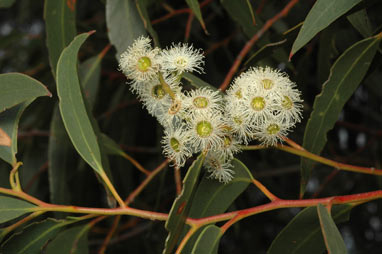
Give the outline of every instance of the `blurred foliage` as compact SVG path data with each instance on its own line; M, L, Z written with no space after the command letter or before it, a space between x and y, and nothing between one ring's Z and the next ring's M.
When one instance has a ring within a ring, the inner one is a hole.
M57 108L58 99L55 78L51 69L44 16L44 1L18 0L10 7L0 9L0 73L21 72L43 83L54 96L40 97L25 110L19 123L17 160L24 162L19 172L24 192L45 201L60 204L95 207L109 207L108 198L96 175L76 151L64 130ZM127 47L135 37L137 26L145 27L151 36L157 36L157 44L164 48L174 42L189 41L196 48L203 48L206 55L205 74L196 76L215 87L219 87L243 46L266 22L283 8L289 1L268 0L248 1L242 0L200 1L200 13L188 24L190 11L178 11L188 8L187 2L195 5L196 1L148 0L125 0L125 7L142 22L134 27L125 12L108 18L120 23L117 32L107 28L107 8L113 1L91 0L69 1L76 8L74 34L96 31L83 45L79 54L80 68L86 73L86 64L109 45L109 39L123 31L120 38L129 37L130 41L122 40L120 47ZM289 137L299 144L303 143L304 133L316 96L320 93L324 82L328 80L331 66L346 49L365 38L382 32L382 1L364 0L356 3L315 36L288 61L291 49L300 27L294 28L304 20L315 1L301 1L271 27L252 48L240 70L244 70L251 66L271 66L287 72L302 92L304 100L304 119ZM118 69L116 54L124 49L111 47L100 61L99 82L92 97L91 111L100 130L114 140L127 153L151 171L164 160L160 144L162 129L130 92L125 77ZM382 66L381 45L376 53L360 84L341 110L333 129L328 132L327 142L320 155L345 163L378 168L382 168ZM266 253L275 237L301 209L293 208L269 212L249 217L235 225L223 235L220 242L219 253ZM300 158L275 149L243 152L237 156L248 168L252 174L276 195L284 199L298 199L300 192ZM349 253L379 253L382 248L382 200L377 200L352 209L349 220L338 225ZM305 198L312 198L351 194L382 189L382 177L336 170L328 166L316 164L306 187ZM158 253L162 251L167 233L162 222L154 222L125 216L105 253ZM173 167L160 172L134 201L134 207L159 212L168 213L176 196ZM111 178L120 195L126 198L144 179L144 175L121 156L109 155ZM268 199L252 185L238 197L228 211L247 208L266 203ZM90 253L96 253L113 222L112 217L86 231ZM0 161L0 186L9 188L8 178L11 168L6 162ZM62 225L62 221L50 219L37 225ZM218 234L216 226L211 226L204 233L210 237ZM192 163L191 159L181 172L183 178ZM62 231L57 237L70 237L70 232ZM33 223L28 230L44 230ZM71 231L84 233L79 225ZM174 15L163 20L170 10ZM62 214L47 215L63 218ZM141 18L152 26L145 26ZM0 226L9 226L9 222Z

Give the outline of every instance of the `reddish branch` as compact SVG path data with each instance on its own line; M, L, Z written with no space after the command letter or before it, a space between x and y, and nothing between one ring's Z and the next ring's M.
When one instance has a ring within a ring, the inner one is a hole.
M287 15L293 6L298 3L299 0L291 0L281 11L272 18L268 20L260 30L247 42L236 58L231 68L225 78L223 82L220 86L219 89L223 91L227 88L232 78L238 69L240 65L244 58L253 46L256 41L277 21L281 18Z

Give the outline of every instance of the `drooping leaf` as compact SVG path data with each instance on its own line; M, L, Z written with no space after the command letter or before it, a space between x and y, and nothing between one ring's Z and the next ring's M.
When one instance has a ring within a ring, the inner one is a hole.
M118 155L124 157L125 153L115 141L106 135L105 134L101 134L101 137L100 142L103 146L105 148L105 152L108 154L113 155Z
M221 0L221 3L224 8L229 14L242 28L245 34L249 37L251 37L258 32L258 30L262 27L263 23L256 15L255 17L256 21L256 25L253 24L253 21L251 13L246 2L246 0L238 0L234 1L228 0Z
M0 223L4 223L5 222L16 218L27 213L31 213L31 208L35 208L36 206L28 202L18 199L6 196L0 196Z
M218 248L220 239L222 235L222 232L220 228L214 225L209 225L203 229L198 238L196 241L191 253L194 254L217 254L218 252Z
M88 232L89 228L88 225L78 225L80 226L75 226L65 230L59 233L48 245L45 252L47 254L85 254L89 253L88 246Z
M312 153L319 154L324 147L327 139L326 135L329 130L333 128L345 103L354 92L364 77L379 46L382 34L365 39L356 43L347 49L336 61L331 68L329 78L323 86L322 91L315 99L312 112L307 124L304 135L303 147ZM300 195L302 196L305 191L305 187L310 175L314 162L307 159L301 159L301 184Z
M29 101L41 96L51 96L51 94L45 86L40 82L26 75L19 73L7 73L5 74L0 74L0 113L7 109L24 102Z
M329 253L334 253L343 254L347 253L347 251L346 246L342 237L336 225L328 211L322 204L318 204L317 209L319 219L325 244Z
M17 160L16 158L17 148L17 141L18 125L20 118L25 108L33 101L29 101L16 106L9 109L5 111L0 113L0 158L7 162L12 166L16 164Z
M206 87L210 88L215 91L217 90L217 88L204 81L196 76L190 73L183 73L182 76L182 78L186 79L190 84L196 88L199 88Z
M288 254L322 254L325 250L325 246L321 231L321 229L316 207L308 207L298 213L278 235L274 240L267 252L269 254L277 254L281 253ZM332 217L336 223L347 221L349 218L350 211L353 206L347 205L336 205L332 207Z
M61 53L64 48L72 41L76 34L75 15L75 1L68 1L46 0L44 6L44 14L46 34L46 41L47 45L49 54L49 60L53 75L57 74L56 73L57 63Z
M338 0L334 1L330 0L317 0L309 12L299 33L294 43L290 54L290 58L300 49L306 44L319 32L328 26L337 19L344 14L361 1L362 0Z
M196 190L196 187L205 155L202 154L201 153L188 170L186 175L183 181L183 188L181 193L175 200L170 211L168 219L166 222L165 226L169 233L166 240L165 247L163 252L164 254L173 253L173 249L174 249L182 232L183 228L185 224L185 221L188 216Z
M366 9L362 9L352 14L347 16L348 21L352 24L355 29L364 37L368 37L372 36L373 32L372 26L368 16L367 13Z
M66 225L68 222L57 220L51 219L47 219L41 222L33 223L24 228L24 230L11 236L7 241L5 241L1 247L1 253L14 254L41 254L44 247L48 241L55 237L62 227Z
M186 0L186 2L196 17L199 21L204 31L205 30L206 32L206 29L204 21L202 17L202 14L200 9L199 2L196 0Z
M236 159L232 159L233 170L235 173L234 178L227 184L223 184L216 180L207 178L208 174L204 177L199 185L192 203L189 215L192 218L201 218L223 213L224 213L242 192L247 189L252 180L252 175L246 166L240 161ZM194 233L187 243L183 250L186 253L190 253L198 237L204 229L204 227Z
M57 90L60 101L59 100L59 105L62 119L69 136L74 146L83 159L99 174L105 174L102 166L101 155L95 132L90 121L81 91L76 64L77 62L77 55L80 47L90 34L91 33L84 33L75 37L71 44L63 50L57 65Z
M136 2L137 10L140 15L141 18L144 26L145 28L149 33L153 39L155 46L160 47L158 36L156 32L153 28L151 24L150 18L147 9L148 11L149 5L149 1L147 0L135 0Z
M8 8L10 7L14 4L15 0L0 0L0 8Z
M143 23L140 17L135 4L134 1L128 0L106 0L106 23L108 31L108 36L111 44L115 46L117 53L116 57L119 59L119 57L133 42L137 38L142 35L146 34Z

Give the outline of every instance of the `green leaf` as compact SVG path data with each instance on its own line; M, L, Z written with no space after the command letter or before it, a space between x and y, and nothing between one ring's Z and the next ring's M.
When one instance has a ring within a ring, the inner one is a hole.
M196 88L208 87L214 91L218 90L217 88L204 81L196 76L190 73L183 73L182 76L182 78L186 79L190 84Z
M2 253L13 254L39 254L43 253L43 249L47 242L56 236L60 229L64 226L68 224L68 222L51 219L48 219L41 222L35 223L29 225L21 232L15 234L8 239L1 247Z
M236 159L232 159L233 170L235 173L234 178L227 184L223 184L216 180L207 178L208 172L199 185L192 203L189 215L192 218L201 218L211 216L218 214L224 213L242 192L247 189L248 186L251 182L253 177L247 167L240 161ZM204 227L194 233L187 243L183 250L184 253L190 253L193 246L197 238L201 233Z
M142 35L146 34L143 23L140 17L135 4L134 5L134 1L128 0L106 0L106 23L108 32L108 36L111 44L115 46L117 53L116 57L119 59L119 56L133 43L135 39Z
M103 146L105 148L105 152L110 155L116 155L120 156L125 157L125 153L115 141L106 135L105 134L101 134L100 138L100 142Z
M202 15L198 1L199 0L186 0L186 2L196 17L199 21L204 31L205 30L206 32L206 29L204 21L202 17Z
M188 216L196 190L196 186L204 160L205 156L201 153L188 170L186 175L183 181L183 188L181 193L175 200L170 211L168 219L166 222L165 226L169 233L166 240L165 247L163 253L167 254L172 253L177 243L182 231L185 224L185 221Z
M377 36L365 39L356 43L347 49L336 61L331 68L329 78L324 84L321 93L315 99L312 112L307 124L304 135L303 147L312 153L319 154L324 147L327 140L327 132L333 128L345 103L355 91L367 72L382 38L382 33ZM301 184L300 195L302 196L305 190L305 187L309 178L314 162L310 160L302 158L301 163Z
M323 236L324 238L325 244L329 253L343 254L347 253L347 251L346 246L342 237L336 225L331 216L327 210L322 204L318 204L317 209L318 215L320 222L321 227Z
M5 222L16 218L27 213L31 213L31 209L35 208L36 206L28 202L18 199L6 196L0 196L0 224Z
M91 33L84 33L75 37L75 38L69 46L63 50L57 65L57 92L60 100L59 103L60 110L63 122L70 138L74 146L83 159L97 172L100 174L105 174L102 166L101 155L96 135L88 115L82 95L78 77L77 67L77 55L80 47L90 34Z
M0 113L0 158L7 162L12 166L16 164L17 160L16 158L17 148L17 142L18 124L20 119L23 112L26 108L32 101L29 101L16 106L9 109L5 111Z
M0 8L8 8L10 7L14 4L15 0L0 0Z
M12 107L16 105L36 98L42 96L51 96L51 94L45 86L40 82L26 75L19 73L8 73L4 74L0 74L0 113L7 109Z
M283 39L283 40L276 42L266 44L249 57L247 61L242 65L246 66L251 65L258 62L260 60L271 55L274 51L274 50L278 49L280 45L283 45L286 41L287 43L287 39Z
M88 246L88 237L89 225L80 225L78 226L72 227L61 232L49 243L44 253L49 254L85 254L89 253Z
M303 210L294 217L288 224L278 235L274 240L267 252L269 254L277 254L281 253L286 254L322 254L325 250L325 246L322 234L316 207L308 207ZM353 206L345 205L336 205L332 207L332 215L337 224L348 220L350 212Z
M221 3L224 8L235 21L242 27L245 34L249 37L251 37L258 32L258 31L262 26L263 24L261 20L256 16L255 17L256 21L256 25L253 24L253 21L252 16L247 4L246 0L238 0L234 1L230 0L221 0Z
M367 13L366 9L362 9L352 14L347 16L348 21L352 24L355 29L364 37L368 37L372 36L373 32L372 26L368 16Z
M64 48L72 41L76 34L75 13L75 1L69 1L45 0L44 10L44 14L46 34L46 41L48 49L49 55L49 60L53 75L57 74L56 73L57 63L61 53Z
M317 0L309 12L299 33L294 43L290 54L290 58L300 49L306 44L319 32L328 26L337 19L348 11L363 0L335 0L337 1L329 0Z
M220 239L223 234L220 228L214 225L210 225L206 227L205 227L201 233L200 234L193 248L191 253L194 254L217 254Z
M78 70L80 82L87 100L91 109L93 108L98 90L99 86L101 72L101 66L100 64L102 59L99 55L88 59L82 63L80 65Z
M156 32L153 28L147 11L149 7L149 0L135 0L138 13L139 13L142 20L143 24L145 28L149 33L153 39L155 46L159 47L160 46L158 36Z

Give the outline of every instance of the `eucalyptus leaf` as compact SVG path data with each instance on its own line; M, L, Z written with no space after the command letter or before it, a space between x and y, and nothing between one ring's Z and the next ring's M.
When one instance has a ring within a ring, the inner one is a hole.
M205 227L200 234L193 248L191 253L194 254L217 254L218 252L218 248L220 239L223 233L222 232L220 228L214 225L210 225L206 227Z
M80 225L72 227L61 232L50 242L46 248L45 254L85 254L89 253L88 246L88 237L87 237L90 227L86 225Z
M329 79L323 85L321 93L316 96L313 106L313 110L307 124L304 135L303 147L307 150L316 154L320 154L326 143L328 131L332 129L339 116L342 109L346 102L355 91L366 74L382 38L382 34L365 39L356 43L347 49L336 61L331 68ZM314 165L313 161L303 158L301 160L301 176L300 197L304 194L306 185Z
M25 201L16 198L5 196L0 196L0 224L5 222L16 218L27 213L33 212L30 210L36 207L35 205Z

